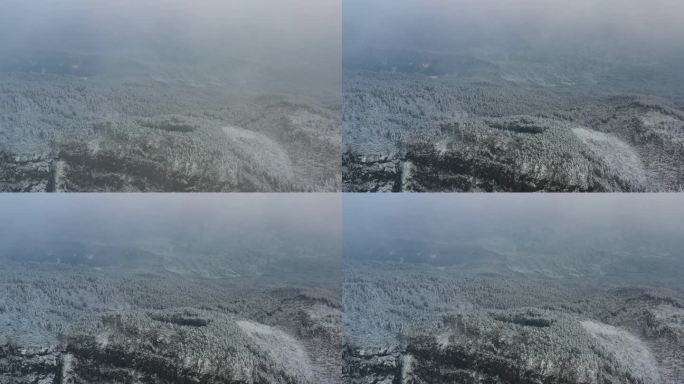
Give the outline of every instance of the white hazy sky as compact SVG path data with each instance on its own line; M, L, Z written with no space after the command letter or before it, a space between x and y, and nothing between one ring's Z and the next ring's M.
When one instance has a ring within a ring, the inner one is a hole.
M345 46L353 46L364 42L374 44L431 43L437 46L450 44L469 45L485 42L498 42L518 39L533 43L553 43L589 44L598 39L607 44L617 44L627 49L651 44L667 49L684 48L684 26L684 1L677 0L458 0L344 0L344 27Z
M278 45L294 48L310 45L334 44L340 37L340 0L156 0L152 1L118 0L3 0L0 4L0 27L3 32L2 39L7 42L14 41L22 44L48 42L65 37L77 38L82 42L92 41L101 43L112 42L124 45L136 43L135 39L146 40L186 40L198 45L220 44L229 47L252 47L256 44Z
M104 68L108 62L105 58L113 56L151 63L203 65L201 71L220 69L218 75L236 77L243 83L253 83L258 88L264 83L275 89L314 89L315 94L328 93L339 95L339 75L341 63L341 0L0 0L0 60L35 51L61 51L98 54Z
M0 224L0 244L7 244L44 238L77 237L111 240L123 239L139 239L152 236L162 237L191 236L201 228L211 232L219 239L255 231L256 238L262 232L266 238L273 234L297 234L303 238L337 239L341 233L341 196L337 194L312 193L302 194L243 194L239 193L221 194L165 194L149 193L127 194L23 194L7 195L0 199L0 212L4 213Z
M348 194L344 196L342 205L343 233L363 233L372 230L375 235L396 230L431 233L453 238L459 234L480 235L487 231L495 230L505 235L518 231L522 233L533 227L563 228L582 234L585 239L602 237L602 230L629 230L636 233L657 234L670 239L684 239L684 194L581 194L577 193L531 194L491 194L483 193L467 194L422 193L418 194Z

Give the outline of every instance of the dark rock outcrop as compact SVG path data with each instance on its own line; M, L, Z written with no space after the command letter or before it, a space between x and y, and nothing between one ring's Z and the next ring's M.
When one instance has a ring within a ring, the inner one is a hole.
M53 178L54 172L53 165L54 163L53 158L46 154L30 154L24 155L16 154L0 151L0 192L44 192L54 190Z
M19 384L62 384L60 380L62 362L61 357L62 353L59 348L51 347L38 348L34 347L30 348L26 348L11 344L0 346L0 382L4 383Z

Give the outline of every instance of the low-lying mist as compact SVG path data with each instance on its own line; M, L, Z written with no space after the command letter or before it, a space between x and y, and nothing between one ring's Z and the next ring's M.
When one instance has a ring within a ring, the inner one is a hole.
M573 195L565 194L543 195L499 195L495 196L465 195L420 194L383 196L348 195L344 197L343 220L343 251L345 259L420 263L442 267L454 267L500 273L522 272L552 276L587 276L610 275L625 277L646 275L676 281L684 261L681 252L683 245L682 198L677 195L640 194L636 195Z
M338 1L285 0L229 1L204 0L191 3L177 0L148 2L67 0L63 1L21 1L9 0L0 5L0 68L14 72L69 73L79 76L144 74L150 76L170 71L182 74L211 77L212 81L264 91L307 91L311 94L336 93L339 88L340 14Z
M681 38L684 34L679 18L684 9L680 2L668 0L659 0L647 3L639 0L617 1L582 0L573 2L530 0L512 2L504 0L489 0L485 1L463 0L452 1L436 0L427 1L411 0L390 1L384 0L365 1L351 0L344 3L343 23L345 55L362 45L378 48L382 46L431 49L461 49L491 46L507 47L513 50L517 48L543 47L548 54L559 53L566 49L587 50L594 48L607 48L615 53L662 52L678 55L681 51Z
M7 196L0 204L5 219L0 224L2 246L0 257L12 262L42 265L65 265L136 270L146 273L171 273L192 277L215 278L262 275L282 272L284 278L297 268L310 271L333 271L339 262L339 198L334 195L244 194L219 195L209 194L108 194L86 195L75 194L59 196Z

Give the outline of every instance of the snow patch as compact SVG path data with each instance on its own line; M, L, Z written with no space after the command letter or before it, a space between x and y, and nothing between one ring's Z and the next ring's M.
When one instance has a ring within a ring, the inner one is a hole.
M405 190L410 190L411 186L411 182L413 175L415 171L415 167L411 161L404 161L401 165L401 184L402 190L407 191Z
M648 347L638 338L625 330L595 321L582 321L581 325L588 333L598 341L598 343L611 353L621 366L630 370L633 376L650 379L646 382L659 382L659 371L654 357Z
M246 320L236 321L239 328L249 336L255 344L270 354L274 362L278 363L283 371L294 373L294 376L310 379L314 376L310 360L304 348L296 339L279 329L262 324Z
M436 336L436 341L440 348L444 349L450 345L450 343L449 339L451 334L449 333L443 333Z
M101 347L99 348L104 348L109 345L109 338L110 334L108 333L101 333L97 335L96 336L96 343Z
M645 184L647 180L645 169L638 155L628 144L617 138L611 135L596 131L580 127L572 128L572 131L590 150L604 161L607 166L615 171L621 178L629 181L634 184L641 185Z
M278 143L262 134L233 126L226 126L221 128L231 142L238 144L234 147L240 152L243 157L251 160L250 163L256 165L260 168L267 170L278 170L278 175L285 179L291 180L294 175L292 171L292 165L289 156Z
M60 382L67 382L67 378L69 377L72 370L73 364L73 355L72 355L68 353L63 355L62 360L61 374L61 378Z
M652 127L663 124L667 124L676 123L680 121L674 117L669 115L664 114L656 111L649 111L649 112L641 116L641 120L644 125Z

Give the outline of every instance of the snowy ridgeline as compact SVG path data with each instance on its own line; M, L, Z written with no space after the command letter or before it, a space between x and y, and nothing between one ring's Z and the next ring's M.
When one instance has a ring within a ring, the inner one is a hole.
M70 75L44 75L28 73L3 73L0 88L0 156L3 160L0 169L0 190L17 191L63 190L99 191L331 191L340 189L340 137L336 107L307 97L240 91L225 86L208 84L190 86L184 81L160 81L145 76L80 78Z
M0 275L0 382L26 383L43 382L143 382L170 382L189 381L212 382L284 382L302 384L339 383L341 340L339 291L326 287L318 288L315 282L308 287L303 277L295 278L296 284L287 282L286 272L258 277L201 277L196 272L188 271L183 275L172 272L156 272L148 265L123 269L119 267L92 267L84 264L26 263L8 262ZM308 271L324 275L328 272Z
M401 379L479 382L519 382L555 380L592 383L620 382L649 383L676 383L684 378L681 350L684 346L684 296L681 291L664 288L631 287L627 283L607 285L596 279L531 277L514 273L508 275L460 272L458 268L447 268L385 262L348 265L344 287L345 377L351 383L369 383L379 380L397 380Z
M414 190L419 191L679 191L684 181L682 135L684 124L684 99L674 86L663 79L639 82L604 69L588 66L584 69L594 78L590 81L577 74L568 74L574 81L561 81L542 69L533 67L524 75L516 68L489 62L490 66L478 64L466 71L458 68L436 77L426 73L378 68L345 70L343 86L343 139L345 150L343 165L344 189L350 191Z

